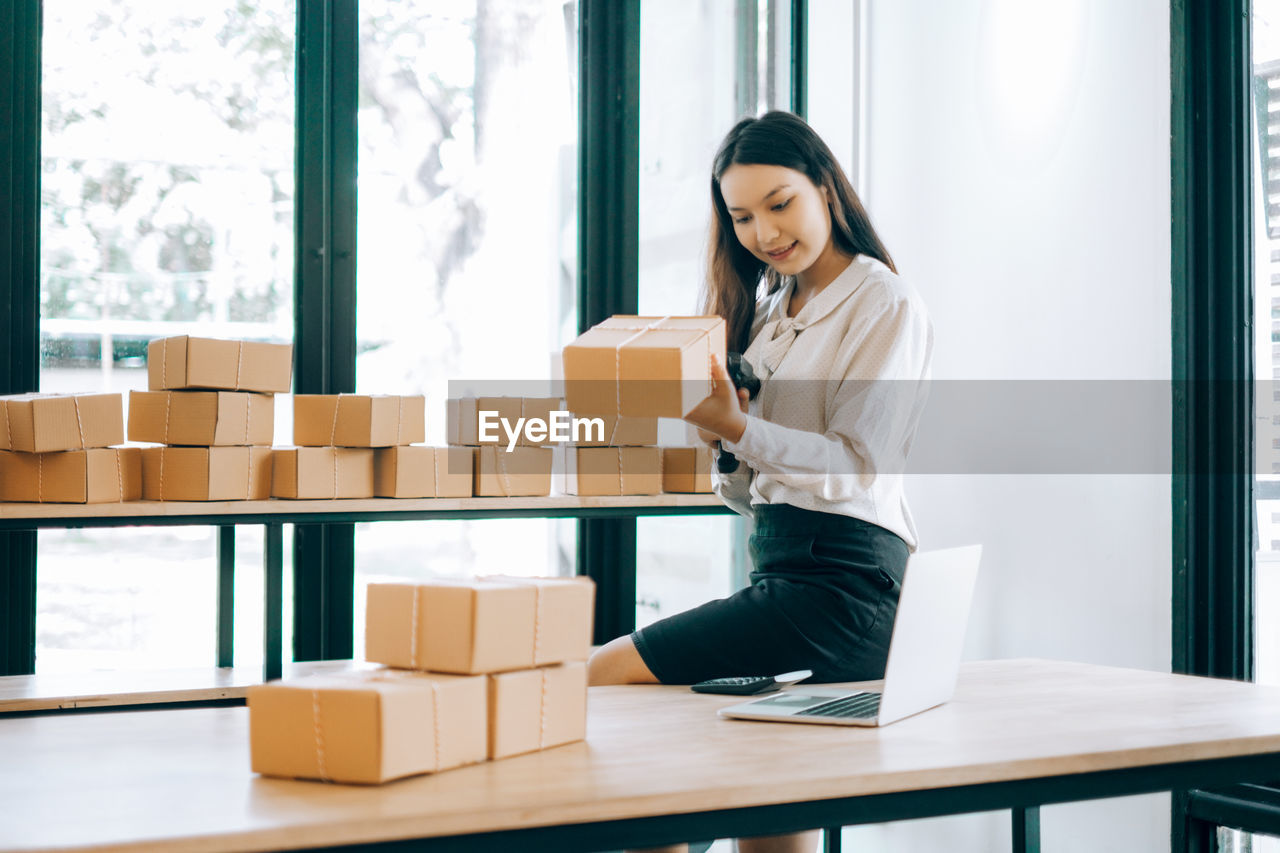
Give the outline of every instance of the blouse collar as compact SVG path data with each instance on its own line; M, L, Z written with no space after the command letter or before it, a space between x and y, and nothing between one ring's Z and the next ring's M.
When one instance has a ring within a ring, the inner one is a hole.
M786 309L795 287L795 279L791 278L780 290L773 301L767 320L772 321L779 320L800 330L817 322L832 312L860 287L869 275L876 260L863 255L857 255L833 281L802 307L794 318L787 317Z

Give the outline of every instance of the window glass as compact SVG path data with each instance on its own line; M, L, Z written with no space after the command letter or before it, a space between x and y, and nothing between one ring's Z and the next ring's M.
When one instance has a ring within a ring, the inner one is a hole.
M361 4L360 37L357 390L363 393L425 393L428 443L443 446L445 401L451 382L516 380L549 380L559 348L576 335L577 3L573 0L448 0L425 4L372 0ZM472 573L573 574L573 522L544 519L523 519L357 525L357 595L372 578ZM357 625L362 624L363 608L357 603Z
M1280 0L1258 0L1253 5L1253 50L1255 121L1254 147L1255 273L1255 374L1258 381L1255 393L1257 473L1255 488L1257 535L1255 569L1255 660L1257 681L1280 685L1280 582L1280 380L1280 289L1280 87Z
M713 158L720 141L740 116L788 107L789 4L784 2L691 4L677 0L646 0L641 6L639 309L642 315L694 314L700 311L711 210L710 179ZM741 544L745 541L746 525L731 516L639 518L637 529L637 626L641 626L729 593L745 583L747 567ZM658 440L663 445L689 445L699 443L695 433L679 420L662 420Z
M1222 853L1280 853L1280 837L1246 833L1241 831L1225 827L1217 827L1217 849Z
M255 3L182 0L161 3L48 0L43 3L41 281L41 390L55 392L121 391L146 388L145 347L151 338L183 333L285 342L292 341L294 85L294 2L269 0ZM145 529L46 531L39 535L37 607L37 670L208 665L214 660L215 531L207 526ZM238 659L254 663L261 652L260 613L240 608ZM261 566L261 552L250 534L240 536L246 567ZM253 568L247 568L241 582L251 588Z

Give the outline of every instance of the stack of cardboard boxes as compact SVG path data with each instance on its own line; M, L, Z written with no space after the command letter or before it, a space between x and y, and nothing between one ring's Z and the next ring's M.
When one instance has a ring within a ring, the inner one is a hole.
M118 393L65 395L31 394L0 398L0 500L20 502L97 503L137 500L141 495L141 464L138 448L113 447L124 442L122 397Z
M663 490L663 449L658 446L658 419L654 417L631 417L612 414L597 414L584 416L603 421L602 438L595 440L585 439L570 443L563 448L563 462L560 467L561 489L565 494L583 496L660 494ZM584 417L575 411L573 417Z
M274 394L289 391L291 379L292 345L181 336L154 340L148 345L148 392L130 392L128 439L164 445L142 449L142 498L148 500L183 501L262 500L270 497L272 444L274 428Z
M488 577L469 580L369 585L367 601L366 658L388 668L274 682L252 688L249 694L251 763L253 771L273 776L368 784L526 753L583 740L586 733L586 660L589 655L594 586L589 579Z
M566 397L476 397L447 400L447 447L426 447L423 396L295 395L293 447L273 449L274 394L290 390L292 346L183 336L153 340L148 347L148 391L130 393L128 439L162 446L124 449L119 394L27 395L0 400L0 501L205 500L544 496L552 492L554 470L559 490L570 495L633 495L710 491L711 454L706 447L657 447L658 417L682 417L709 393L706 367L712 353L724 358L724 323L717 317L615 317L589 330L563 350ZM554 435L497 426L552 422L552 414L567 411L573 420L598 419L604 430L580 430L553 455ZM487 431L480 414L489 411Z
M423 396L337 394L333 395L298 395L294 397L293 447L276 449L271 493L273 497L299 499L372 498L377 492L375 477L375 450L389 455L392 478L387 488L396 492L400 476L407 470L406 479L413 474L413 468L399 465L401 453L407 461L412 452L407 446L425 440L425 400Z
M465 450L471 457L474 474L473 491L474 496L545 496L551 493L553 461L550 436L540 439L521 433L515 438L515 446L508 450L508 437L501 428L492 428L487 432L495 437L493 442L484 441L480 412L495 412L489 422L496 425L504 418L509 425L540 418L545 424L562 403L558 398L506 397L449 398L446 402L446 439L449 446Z

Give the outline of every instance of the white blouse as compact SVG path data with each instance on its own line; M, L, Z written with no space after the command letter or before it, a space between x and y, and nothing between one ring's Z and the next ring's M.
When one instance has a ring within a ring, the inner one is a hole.
M801 508L846 515L876 524L899 535L913 552L917 546L917 535L903 490L903 470L925 401L932 354L932 330L923 301L915 289L879 261L860 255L832 282L803 306L793 319L785 315L793 287L791 283L758 301L750 345L743 355L763 381L761 392L750 404L745 431L738 442L722 442L742 463L733 474L723 475L713 469L713 486L722 499L739 513L750 516L754 504L788 504Z

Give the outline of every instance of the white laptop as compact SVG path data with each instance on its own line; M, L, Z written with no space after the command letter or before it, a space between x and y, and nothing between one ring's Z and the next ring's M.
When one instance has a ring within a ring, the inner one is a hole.
M947 702L954 692L982 546L975 545L912 555L906 569L892 635L882 691L857 691L844 687L801 686L719 710L720 716L754 720L861 726L882 726Z

